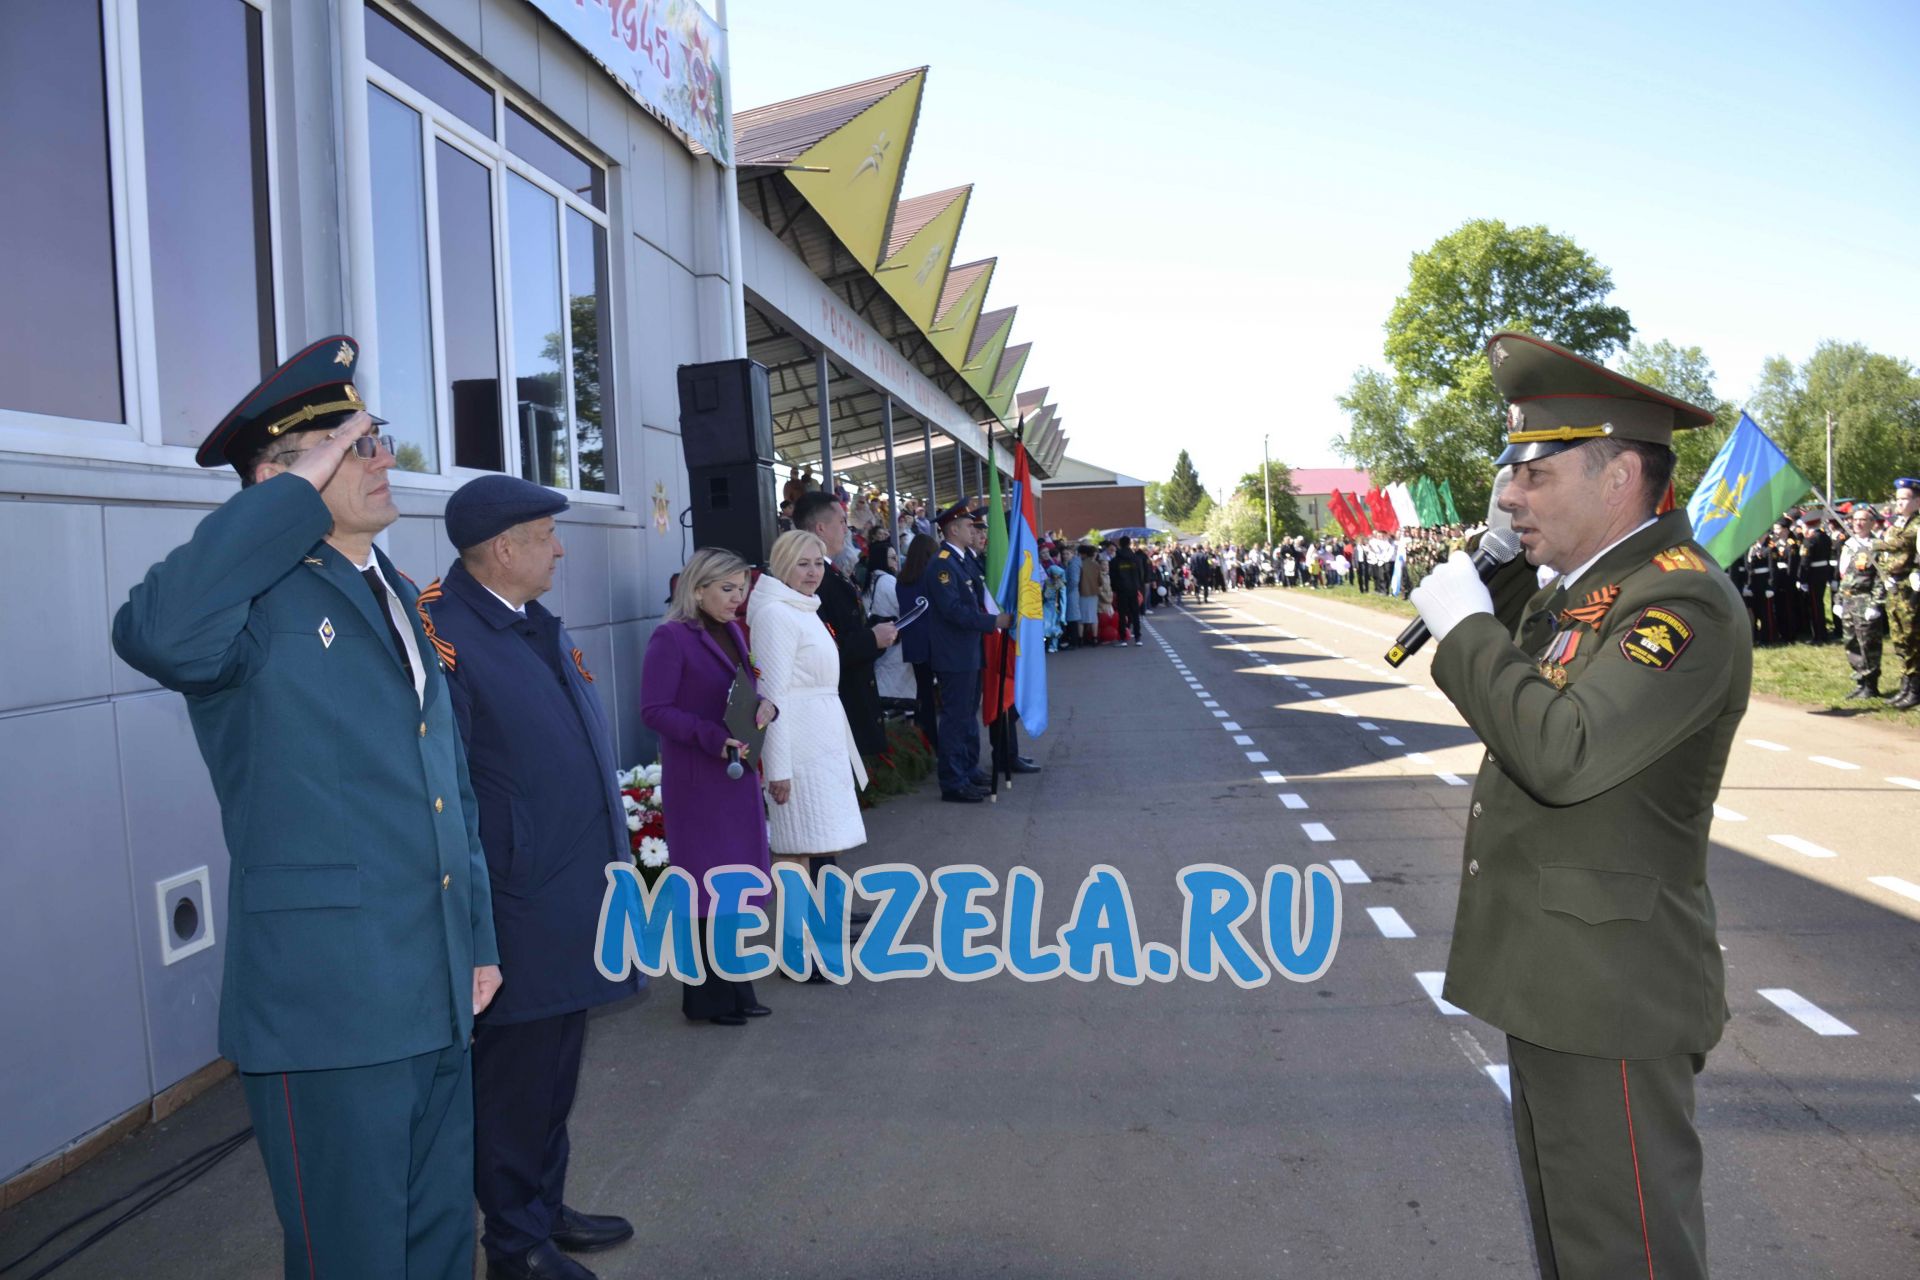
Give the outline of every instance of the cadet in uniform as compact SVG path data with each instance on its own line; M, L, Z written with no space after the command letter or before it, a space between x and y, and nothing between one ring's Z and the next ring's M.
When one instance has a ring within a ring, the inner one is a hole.
M1713 803L1750 689L1752 656L1744 609L1731 583L1693 539L1684 510L1655 515L1673 469L1672 431L1711 423L1712 415L1535 337L1504 332L1488 344L1494 382L1510 404L1508 446L1497 461L1515 472L1500 500L1527 554L1501 573L1559 572L1509 617L1494 615L1491 593L1464 554L1438 566L1412 598L1439 642L1433 676L1488 748L1473 794L1444 997L1507 1032L1514 1131L1541 1273L1547 1278L1706 1275L1701 1146L1693 1124L1694 1078L1725 1024L1724 977L1705 865Z
M1902 478L1895 482L1895 517L1874 546L1877 570L1885 588L1889 631L1901 669L1901 686L1889 705L1904 710L1920 703L1920 555L1916 551L1916 535L1920 533L1920 479Z
M284 1274L304 1278L471 1277L473 1262L472 1024L502 983L474 798L442 665L416 617L416 592L372 541L398 517L386 480L395 458L352 383L358 347L339 335L303 349L252 391L209 433L196 455L201 466L233 465L244 486L136 586L114 620L114 648L131 666L183 695L219 802L232 868L218 1048L237 1066L284 1234Z
M1839 552L1840 576L1834 607L1839 619L1849 664L1854 673L1855 687L1847 696L1850 700L1882 697L1879 685L1883 639L1888 629L1884 614L1886 589L1877 572L1873 550L1876 513L1872 506L1856 505L1851 512L1853 532Z
M939 515L938 522L944 542L920 580L930 609L919 625L926 625L930 659L939 689L937 761L942 800L977 804L986 794L974 781L979 748L980 681L983 664L982 636L1010 625L1011 615L986 612L984 574L971 554L972 502L965 497Z
M569 504L555 491L513 476L489 475L464 484L446 503L445 528L459 559L422 594L432 637L449 667L448 683L478 805L479 833L490 872L494 921L504 966L514 978L474 1027L475 1180L489 1280L535 1277L591 1280L592 1272L561 1254L606 1248L633 1235L623 1218L582 1213L563 1202L570 1147L567 1123L581 1067L588 1009L638 992L640 981L609 982L592 960L608 863L632 861L611 733L583 656L559 619L540 603L563 553L552 519Z

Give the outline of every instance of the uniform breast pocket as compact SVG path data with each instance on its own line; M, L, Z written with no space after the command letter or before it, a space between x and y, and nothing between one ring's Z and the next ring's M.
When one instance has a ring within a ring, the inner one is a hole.
M1539 904L1544 910L1570 915L1591 926L1621 920L1650 920L1658 896L1660 882L1654 877L1635 873L1574 866L1542 866L1539 872Z
M243 910L249 913L334 908L357 908L361 901L360 877L357 864L246 867L242 870L241 895Z

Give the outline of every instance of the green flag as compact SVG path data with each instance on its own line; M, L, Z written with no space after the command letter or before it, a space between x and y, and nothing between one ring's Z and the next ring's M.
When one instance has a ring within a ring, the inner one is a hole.
M1449 480L1443 480L1438 488L1446 524L1452 524L1461 523L1454 501Z
M1418 477L1413 488L1413 494L1421 526L1432 527L1441 523L1441 507L1436 488L1429 477L1423 475Z
M1003 582L1008 549L1008 537L1006 521L1002 508L1002 497L999 475L992 448L992 431L988 435L988 455L986 463L989 475L988 512L988 542L986 556L986 583L993 584ZM1005 602L998 602L1003 609L1008 607Z

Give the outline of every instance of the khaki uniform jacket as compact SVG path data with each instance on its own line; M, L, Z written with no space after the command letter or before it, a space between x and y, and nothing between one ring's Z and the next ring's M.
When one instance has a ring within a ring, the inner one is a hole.
M1712 809L1751 684L1751 639L1746 610L1728 578L1693 540L1684 512L1673 511L1621 542L1572 584L1533 596L1510 616L1467 617L1438 646L1434 678L1488 748L1471 806L1444 998L1515 1036L1557 1051L1605 1057L1644 1058L1704 1052L1717 1042L1726 1018L1723 966L1705 869Z

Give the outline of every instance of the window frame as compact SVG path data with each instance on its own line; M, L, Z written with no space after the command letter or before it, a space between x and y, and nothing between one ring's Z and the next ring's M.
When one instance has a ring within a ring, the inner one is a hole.
M575 502L621 508L617 403L603 386L602 402L613 418L614 446L607 491L580 489L579 431L570 360L573 338L569 290L573 280L568 245L566 211L575 209L601 230L607 243L607 268L599 285L606 299L604 346L618 351L615 311L615 242L611 211L600 209L508 148L506 137L508 103L603 173L610 206L617 168L594 149L575 140L540 105L508 89L456 49L390 8L366 5L484 84L493 94L494 138L487 138L460 117L368 57L363 62L361 92L372 85L420 115L422 134L430 336L439 468L434 472L393 471L395 482L404 488L450 491L475 478L502 473L523 478L515 416L518 380L512 347L512 294L508 174L517 176L558 201L555 226L560 277L569 487L554 489ZM436 142L442 141L488 169L496 318L495 348L501 380L497 428L506 465L499 473L454 464L452 406L446 385ZM602 368L603 383L614 371Z
M115 261L115 289L123 422L56 416L0 407L0 454L131 463L197 469L194 446L164 443L155 330L139 18L140 0L100 0L108 175ZM274 66L275 22L270 0L236 0L259 15L269 251L275 360L287 355L276 75Z

